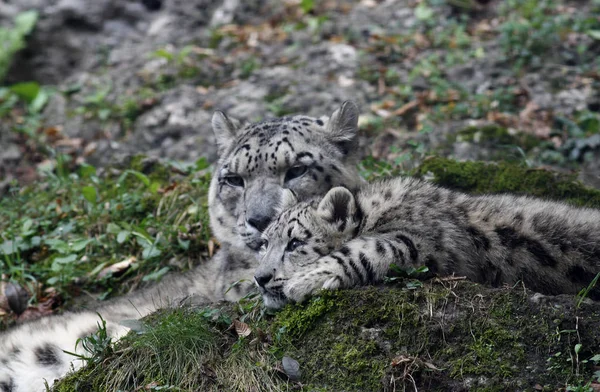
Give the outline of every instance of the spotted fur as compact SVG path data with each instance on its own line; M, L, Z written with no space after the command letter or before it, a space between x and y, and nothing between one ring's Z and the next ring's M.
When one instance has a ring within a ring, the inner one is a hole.
M474 281L494 286L523 282L526 287L545 294L576 293L589 284L600 270L600 210L577 208L561 203L510 195L473 196L437 187L424 181L408 178L397 178L366 185L354 194L341 186L333 189L321 200L295 204L292 195L285 195L284 210L262 235L267 242L255 279L261 290L266 306L277 309L288 302L300 302L320 290L363 285L381 281L393 263L401 267L427 266L431 275L460 275ZM589 294L592 299L600 299L600 290L596 288Z
M221 257L228 259L223 263L225 283L246 279L246 283L237 286L228 292L228 299L236 300L252 287L252 276L258 264L256 253L262 243L261 234L276 213L284 190L290 190L298 200L308 200L316 196L322 196L333 187L342 185L352 189L360 185L361 181L356 170L358 109L354 103L346 102L328 119L318 119L305 116L284 117L240 127L221 113L216 112L213 123L220 155L210 186L209 195L211 226L222 246ZM222 287L220 291L226 291L228 287Z
M157 285L134 295L103 306L91 312L70 313L31 322L0 335L0 392L30 392L45 391L44 381L51 385L70 370L81 366L81 362L63 350L82 354L82 346L76 347L76 339L96 331L99 320L96 311L107 321L108 333L116 339L128 331L126 320L137 319L178 298L194 296L196 302L212 302L224 299L235 300L246 294L251 286L242 284L231 287L234 282L245 279L250 282L258 263L256 250L261 246L261 233L275 214L284 191L294 193L299 200L307 200L318 195L323 195L334 186L358 187L360 180L356 170L358 109L352 102L346 102L328 118L317 119L305 116L285 117L242 126L221 112L215 113L212 123L216 138L220 158L215 167L209 191L209 210L214 234L221 244L221 249L213 259L184 275L167 276Z

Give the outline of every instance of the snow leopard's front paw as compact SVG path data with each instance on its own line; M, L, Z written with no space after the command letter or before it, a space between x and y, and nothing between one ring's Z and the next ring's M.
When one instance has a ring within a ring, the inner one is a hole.
M323 289L336 289L340 287L340 281L337 277L333 277L329 274L321 273L317 271L311 271L313 272L300 273L296 273L287 283L284 289L284 293L287 299L292 302L302 302L310 297L315 295Z

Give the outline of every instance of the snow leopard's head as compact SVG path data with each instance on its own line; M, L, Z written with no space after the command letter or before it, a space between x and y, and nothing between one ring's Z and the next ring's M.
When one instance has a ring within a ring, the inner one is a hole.
M288 302L301 302L316 291L325 288L335 288L340 286L336 272L328 264L334 256L331 253L356 236L361 220L361 212L352 193L348 189L341 187L334 187L322 199L298 203L290 192L285 192L283 196L282 211L263 233L263 242L259 267L255 272L255 281L262 295L265 306L272 308L280 308Z

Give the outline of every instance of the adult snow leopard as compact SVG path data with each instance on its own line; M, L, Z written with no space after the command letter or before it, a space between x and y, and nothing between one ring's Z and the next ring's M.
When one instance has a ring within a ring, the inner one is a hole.
M221 244L221 249L213 259L186 274L168 276L157 285L132 296L114 301L95 310L49 317L22 325L0 335L0 392L28 392L45 390L44 379L50 384L70 370L81 366L81 362L62 350L83 354L81 347L75 348L76 340L95 331L99 320L96 311L107 321L107 328L112 337L121 336L129 330L121 321L142 317L174 298L180 298L193 295L202 301L235 300L247 293L249 283L238 284L226 293L231 284L244 278L250 283L257 264L256 251L261 245L261 234L275 214L284 189L294 193L299 200L307 200L317 195L323 195L332 187L342 185L352 188L357 187L361 180L356 170L358 109L354 103L346 102L329 117L318 119L305 116L283 117L243 126L217 111L211 121L216 138L219 158L215 166L209 192L209 209L213 233Z
M365 185L355 193L342 187L333 188L320 200L298 203L290 192L284 195L284 210L264 232L263 255L255 275L255 283L259 285L266 307L278 308L289 302L300 302L322 289L331 289L356 286L381 281L392 263L401 266L427 266L431 274L440 275L457 274L477 282L497 286L521 281L530 289L546 294L575 293L587 286L600 271L600 210L573 207L560 203L513 195L496 195L474 196L438 187L422 180L410 178L396 178ZM600 289L594 288L589 297L600 300Z

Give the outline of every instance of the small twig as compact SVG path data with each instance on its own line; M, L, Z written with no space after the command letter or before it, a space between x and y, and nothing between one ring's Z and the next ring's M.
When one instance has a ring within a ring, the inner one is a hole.
M413 108L419 105L419 101L418 100L414 100L405 104L399 108L395 110L390 113L390 116L401 116Z
M467 280L467 277L465 276L455 276L451 275L453 276L442 277L437 279L441 282L447 282L460 281Z

